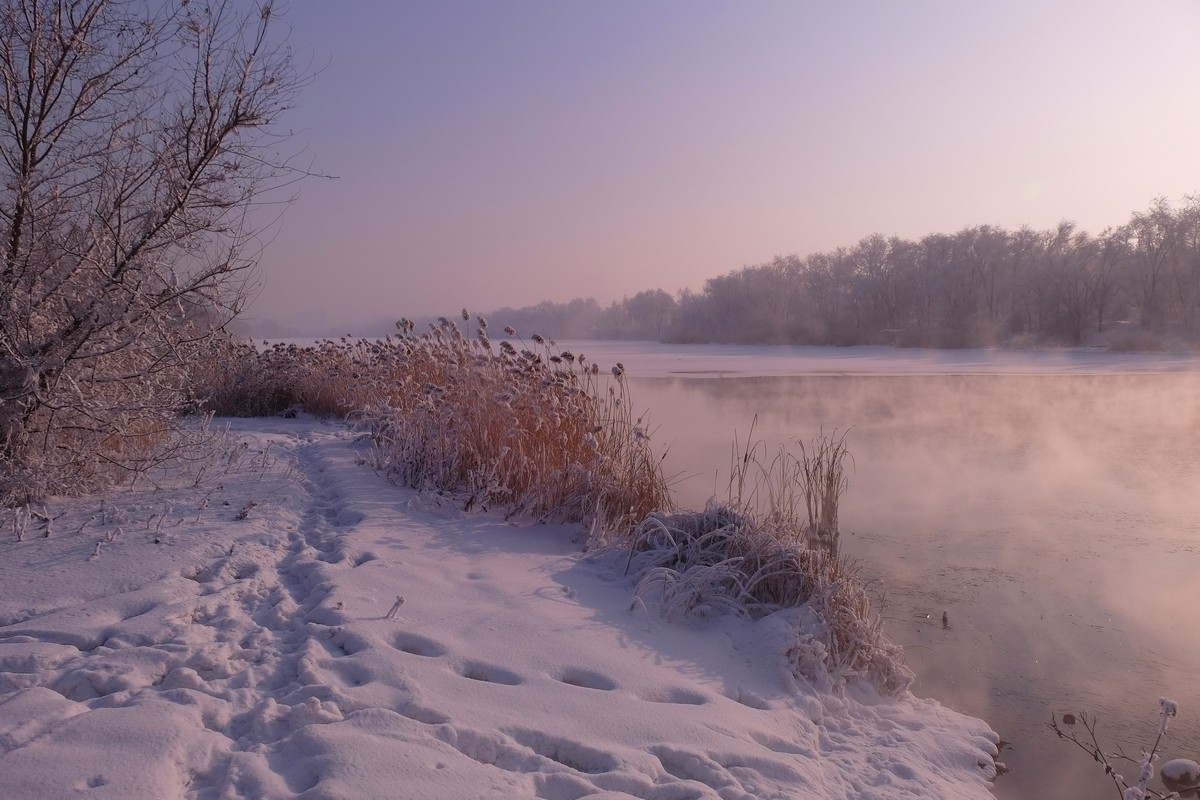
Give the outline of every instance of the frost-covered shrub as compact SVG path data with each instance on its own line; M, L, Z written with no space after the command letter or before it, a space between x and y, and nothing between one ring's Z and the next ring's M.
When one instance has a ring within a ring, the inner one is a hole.
M756 619L803 607L817 622L792 630L782 654L791 673L818 685L840 687L850 678L865 678L887 697L904 693L914 676L902 663L902 649L887 639L878 616L872 612L870 600L845 561L826 549L803 546L803 537L782 534L777 526L734 505L712 501L700 512L650 514L621 546L628 547L627 568L637 579L635 594L643 600L656 599L665 617L675 620L701 620L725 613Z
M1190 759L1176 758L1163 764L1160 775L1167 790L1166 794L1150 788L1159 749L1167 733L1170 719L1178 715L1178 704L1169 698L1159 697L1159 723L1157 736L1149 750L1143 750L1139 759L1129 758L1119 746L1115 754L1107 753L1098 741L1096 718L1082 711L1078 716L1068 713L1061 716L1053 715L1048 726L1058 737L1074 744L1094 760L1112 781L1122 800L1146 800L1150 798L1169 798L1194 796L1200 792L1200 765ZM1129 781L1112 763L1119 758L1137 765L1137 780ZM1080 736L1076 731L1077 724L1086 732Z
M196 407L221 416L270 416L301 409L317 416L345 417L359 411L368 403L379 399L383 390L386 359L379 358L383 343L344 338L339 341L323 340L311 346L278 343L261 350L246 341L227 337L216 342L192 367L191 401Z

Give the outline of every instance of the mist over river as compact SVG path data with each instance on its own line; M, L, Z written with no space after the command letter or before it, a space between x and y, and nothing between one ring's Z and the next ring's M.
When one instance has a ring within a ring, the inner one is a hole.
M634 409L645 410L681 506L701 506L711 495L725 496L733 436L761 438L772 452L783 439L844 431L854 463L841 507L842 550L861 563L861 574L881 601L887 628L918 676L912 691L989 722L1011 747L1001 755L1012 770L995 784L998 797L1092 798L1117 794L1098 765L1044 726L1053 713L1086 711L1098 717L1100 743L1135 757L1155 740L1160 695L1180 703L1159 760L1200 757L1200 365L1193 356L1128 356L1094 352L911 351L880 348L754 348L572 342L602 367L622 360L630 374ZM1116 763L1128 777L1137 774L1132 762Z

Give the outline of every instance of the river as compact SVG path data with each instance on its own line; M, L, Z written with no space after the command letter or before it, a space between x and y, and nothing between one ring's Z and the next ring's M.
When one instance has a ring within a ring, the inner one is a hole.
M1135 757L1156 735L1160 695L1177 700L1181 710L1160 750L1163 758L1200 758L1200 360L1194 356L1118 355L1092 351L926 351L879 348L763 348L571 342L603 367L621 360L629 372L634 408L646 411L680 505L694 507L726 491L733 438L753 432L769 449L790 438L844 431L853 462L841 508L842 546L876 596L890 636L902 644L918 678L912 691L987 721L1011 745L1001 756L1012 770L995 783L999 798L1055 797L1070 800L1118 795L1093 760L1045 727L1053 714L1086 712L1097 717L1100 743ZM1134 777L1137 766L1118 760L1117 768Z

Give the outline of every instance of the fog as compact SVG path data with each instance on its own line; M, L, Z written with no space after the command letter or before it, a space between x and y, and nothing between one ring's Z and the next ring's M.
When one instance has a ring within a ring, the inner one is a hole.
M1154 741L1160 695L1178 700L1181 710L1162 751L1164 758L1200 756L1200 646L1194 617L1200 600L1200 495L1200 375L1190 373L1058 374L660 377L634 381L635 405L648 408L681 504L695 506L726 489L733 432L745 438L756 415L754 434L770 446L792 437L844 430L854 462L841 512L843 545L879 597L888 628L919 676L914 691L986 720L1013 746L1002 757L1013 770L996 784L999 797L1048 796L1083 799L1113 792L1111 784L1088 757L1043 727L1053 713L1086 711L1099 717L1101 741L1135 755ZM1033 374L1046 366L1043 359L1028 366Z

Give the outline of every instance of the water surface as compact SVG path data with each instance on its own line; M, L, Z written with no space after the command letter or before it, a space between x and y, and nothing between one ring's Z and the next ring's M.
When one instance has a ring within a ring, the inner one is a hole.
M954 363L903 375L905 365L928 360L904 350L893 363L873 353L870 367L851 374L803 374L803 362L789 361L788 375L771 376L746 353L714 374L702 370L703 352L679 348L689 368L671 376L672 349L641 346L626 353L636 407L648 408L681 504L695 507L726 490L734 431L744 439L756 417L755 435L771 446L790 437L845 430L855 464L842 508L843 549L861 562L861 573L881 599L888 629L919 677L913 691L988 721L1013 746L1002 756L1013 770L995 786L998 797L1116 797L1112 784L1088 757L1044 728L1052 713L1086 711L1099 717L1101 741L1135 756L1156 734L1159 695L1179 701L1182 716L1173 723L1162 757L1200 758L1200 379L1190 363L1113 358L1091 353L1084 365L1055 357L990 372L985 364L955 372ZM845 361L854 348L831 352Z

